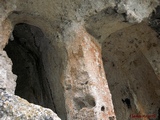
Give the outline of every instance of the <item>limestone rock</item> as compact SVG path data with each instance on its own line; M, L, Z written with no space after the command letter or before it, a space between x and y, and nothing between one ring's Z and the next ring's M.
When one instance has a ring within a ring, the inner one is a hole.
M5 92L0 92L0 99L1 97L0 104L0 119L3 120L60 120L60 118L53 112L49 109L44 108L40 106L32 104L25 100L19 97L9 93Z
M153 10L155 10L155 7L158 5L159 1L157 0L133 0L135 1L131 0L119 0L117 3L117 12L120 13L125 13L126 17L126 20L130 22L141 22L144 18L148 17Z
M73 119L78 120L82 119L87 120L104 119L108 120L111 118L116 119L113 108L111 99L111 95L109 91L105 77L103 66L101 58L100 47L95 41L94 38L87 33L82 26L77 25L77 26L71 29L74 31L70 31L69 34L74 34L74 39L70 38L72 39L67 40L66 47L67 52L68 56L67 68L65 71L65 78L64 80L66 105L68 114L68 119Z
M0 3L0 119L4 119L11 120L15 119L52 120L116 120L131 120L131 114L155 114L155 119L160 119L160 103L159 98L160 94L159 83L160 76L159 55L159 28L159 1L157 0L65 0L29 0L25 1L19 0L1 0ZM152 19L143 20L153 13ZM139 118L143 120L148 118ZM157 7L156 11L153 10Z
M114 33L105 40L103 44L103 55L104 66L106 73L107 80L112 94L113 102L115 108L115 112L119 120L123 119L128 120L126 119L131 119L130 114L138 115L136 114L145 115L156 115L151 119L158 119L159 114L158 111L160 107L159 94L159 84L160 86L159 77L159 67L158 63L159 59L159 40L157 37L157 33L152 29L145 23L140 23L142 24L135 25ZM129 105L132 107L128 107L127 103L122 101L129 98ZM141 119L145 119L142 116Z
M16 77L17 79L16 74L15 76L12 72L12 63L10 59L8 57L5 51L1 51L0 54L0 90L6 91L12 94L14 94L16 83Z

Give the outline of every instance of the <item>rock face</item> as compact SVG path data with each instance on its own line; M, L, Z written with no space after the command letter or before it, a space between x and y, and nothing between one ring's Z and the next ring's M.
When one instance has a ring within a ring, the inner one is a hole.
M144 23L142 23L116 32L107 38L106 39L103 44L103 61L106 74L109 85L114 102L113 102L115 109L116 115L119 116L119 119L128 119L131 114L139 114L144 115L155 114L154 120L158 115L158 111L160 107L159 95L159 67L158 63L159 59L159 40L156 33L149 27ZM129 98L130 102L130 107L122 101ZM114 45L114 50L113 48ZM127 115L126 113L127 110Z
M87 0L83 1L77 0L72 1L68 0L64 1L60 0L45 0L35 1L29 0L25 1L17 0L1 0L0 3L0 119L5 120L21 119L28 120L109 120L130 120L139 115L138 119L145 120L153 119L160 120L160 103L159 99L160 93L159 83L160 78L159 53L159 13L158 0L92 0ZM151 19L144 19L149 17Z
M45 108L43 108L40 106L29 103L26 100L22 99L19 97L12 94L10 94L6 92L1 92L0 95L1 99L0 104L0 116L1 120L31 120L29 119L38 120L60 120L60 118L53 112L49 109Z

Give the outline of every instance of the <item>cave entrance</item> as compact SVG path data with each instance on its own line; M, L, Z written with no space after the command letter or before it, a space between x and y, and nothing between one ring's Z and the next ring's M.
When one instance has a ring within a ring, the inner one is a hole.
M63 120L67 119L66 118L66 114L65 109L63 92L62 87L59 81L59 74L61 73L57 73L55 66L60 67L57 65L59 60L57 55L56 58L58 60L54 60L56 53L55 48L48 43L50 43L48 39L44 36L43 32L38 28L27 24L22 23L16 25L13 31L13 34L14 40L10 38L8 45L7 44L4 50L5 50L11 59L13 63L12 72L18 76L16 83L17 83L16 87L15 94L27 100L31 103L37 104L51 109ZM54 63L51 59L49 58L53 58ZM52 53L55 52L55 54ZM59 69L61 68L56 68Z

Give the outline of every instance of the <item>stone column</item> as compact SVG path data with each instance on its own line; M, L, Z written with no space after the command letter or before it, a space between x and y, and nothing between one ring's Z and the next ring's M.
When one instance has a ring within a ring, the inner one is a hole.
M64 82L66 104L66 108L68 117L68 120L114 120L116 119L114 111L110 92L103 67L103 65L101 57L101 47L95 41L93 37L87 33L83 27L77 25L72 28L69 32L69 38L66 42L67 58L68 56L66 69L64 74L65 78L63 84Z

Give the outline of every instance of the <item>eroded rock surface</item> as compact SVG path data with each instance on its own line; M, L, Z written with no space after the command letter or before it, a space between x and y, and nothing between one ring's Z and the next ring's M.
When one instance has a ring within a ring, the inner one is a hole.
M25 100L19 97L12 94L10 94L6 92L0 92L1 101L0 102L0 119L3 120L34 120L60 120L60 118L53 112L50 109L44 108L40 106L32 104Z
M73 30L70 34L74 34L74 39L67 40L66 47L68 54L68 59L67 68L65 72L65 81L64 79L65 87L65 95L67 107L68 114L69 118L67 119L81 119L85 120L89 119L93 120L96 119L100 119L104 118L109 120L109 118L111 118L115 119L114 111L113 109L110 92L108 88L107 83L104 72L101 56L100 46L95 42L94 38L87 33L82 27L77 25Z
M146 24L142 23L137 25L132 26L120 31L118 31L106 38L103 44L103 61L107 79L109 84L113 99L113 103L115 108L116 115L120 117L117 119L129 119L131 114L139 114L144 115L155 114L158 119L158 111L160 107L159 94L159 84L160 86L159 77L159 40L157 37L157 33ZM123 101L128 98L130 101L130 107Z
M159 62L159 39L157 36L159 21L158 7L150 20L150 23L148 19L142 22L145 18L149 17L159 4L158 0L83 0L68 0L64 1L60 0L45 0L35 1L29 0L25 1L17 0L1 0L0 3L0 94L0 119L29 119L60 120L125 120L132 119L130 114L155 114L155 119L160 119L160 105L159 97L160 93L159 86L160 71ZM138 118L147 120L151 118Z

